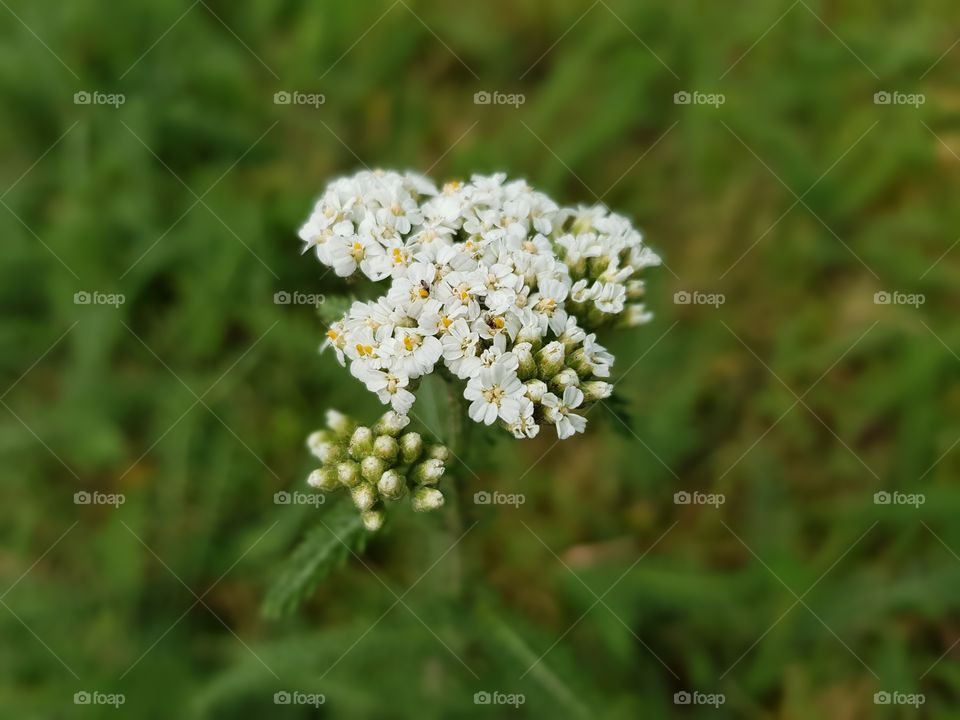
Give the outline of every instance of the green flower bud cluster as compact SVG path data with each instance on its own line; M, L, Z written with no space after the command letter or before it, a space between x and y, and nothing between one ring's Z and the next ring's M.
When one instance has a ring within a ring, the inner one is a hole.
M386 412L372 427L362 426L338 411L330 410L327 414L327 428L311 433L306 442L311 452L323 465L309 474L307 481L308 485L324 492L331 492L343 488L349 491L352 500L361 514L364 525L370 531L379 530L385 519L385 501L398 501L409 495L412 508L418 512L433 510L443 506L444 496L436 487L444 473L449 451L442 445L424 442L420 434L405 431L410 417L391 411Z

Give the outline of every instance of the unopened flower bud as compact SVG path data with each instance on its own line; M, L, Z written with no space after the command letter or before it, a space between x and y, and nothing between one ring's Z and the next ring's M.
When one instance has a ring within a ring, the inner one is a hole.
M311 472L307 479L307 484L311 487L327 492L333 491L339 487L339 482L337 468L330 466L326 466L318 469Z
M564 347L559 341L552 341L541 349L536 355L540 379L547 380L552 378L563 366L565 352Z
M396 461L399 451L399 445L396 439L389 435L378 435L374 441L373 454L382 459L388 463L392 463Z
M582 343L586 337L586 331L578 326L571 328L567 328L558 338L559 342L563 345L566 352L570 353L582 345Z
M533 349L531 343L527 342L517 344L513 347L512 351L518 360L518 377L522 380L529 380L537 375L537 366L533 354Z
M416 512L424 512L434 510L440 508L444 503L444 495L438 490L431 487L421 487L414 491L411 500L412 509Z
M562 397L564 390L568 387L575 387L579 385L579 376L572 368L566 367L554 376L549 383L549 388Z
M397 469L390 469L383 473L377 484L377 488L381 495L392 500L398 500L406 493L406 478Z
M594 230L593 223L593 218L588 214L584 214L580 215L575 215L572 223L570 227L569 232L575 235L578 235L592 232Z
M426 449L425 455L427 459L435 459L445 463L449 460L451 454L449 449L445 446L441 444L430 444Z
M645 281L638 279L634 279L626 281L626 290L627 298L634 301L642 299L645 294Z
M324 464L334 464L344 458L345 454L343 446L336 442L328 441L324 440L317 443L311 448L312 454L320 460Z
M612 393L614 386L610 383L598 380L586 381L580 385L580 389L583 393L584 397L584 402L593 402L608 398Z
M383 526L385 519L385 514L383 509L379 508L375 508L366 511L361 514L362 521L367 531L372 532L376 532Z
M525 382L525 394L534 404L539 404L548 390L547 384L544 381L537 379Z
M354 459L359 460L368 455L372 452L374 436L373 431L369 428L361 426L354 430L349 442L349 453Z
M391 410L384 414L373 427L373 432L378 435L385 435L396 436L409 424L410 420L408 416L400 414Z
M584 378L592 374L593 368L587 358L585 348L581 345L569 355L566 362L568 367L575 370L579 377Z
M361 481L361 476L360 467L358 463L351 461L344 461L337 465L338 480L344 487L353 487Z
M437 459L430 459L414 466L411 470L411 477L416 484L421 485L433 485L437 484L444 473L445 469L443 462Z
M542 344L542 340L539 329L538 327L523 326L519 331L515 340L517 344L526 343L530 343L532 352L533 351L539 350Z
M360 464L362 477L369 482L376 483L387 468L386 462L382 459L373 455L371 455L364 458Z
M407 432L399 438L399 442L401 461L405 464L411 464L417 461L420 457L423 451L424 445L421 435L415 432Z
M376 489L373 485L366 483L360 483L351 489L351 497L356 507L362 512L372 509L376 503L378 496Z
M307 439L307 446L311 452L314 452L315 448L322 443L328 442L332 442L335 440L335 436L330 430L317 430L309 435Z
M607 254L603 254L596 257L591 257L588 261L588 274L592 279L596 279L606 271L610 264L612 258Z
M326 412L327 425L339 438L348 438L357 424L352 419L336 410L331 409Z
M644 324L648 322L652 319L653 315L647 311L645 305L641 304L631 304L626 306L622 321L622 324L626 327L636 327Z

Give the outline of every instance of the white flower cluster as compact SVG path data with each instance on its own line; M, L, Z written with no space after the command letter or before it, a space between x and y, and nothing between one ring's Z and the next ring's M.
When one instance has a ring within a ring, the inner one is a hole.
M593 330L610 325L636 326L651 319L640 301L645 290L640 271L661 262L628 220L601 207L563 208L522 181L506 182L506 175L474 176L470 183L451 182L439 190L425 177L376 170L332 181L299 233L306 250L314 249L319 260L344 278L359 273L374 281L390 281L386 295L369 302L355 302L344 317L330 326L325 343L379 399L405 415L413 405L417 379L438 369L466 381L464 393L472 420L489 425L499 420L518 438L536 436L542 424L553 425L561 439L583 431L587 420L581 414L586 404L607 397L613 388L607 381L614 358L597 341Z

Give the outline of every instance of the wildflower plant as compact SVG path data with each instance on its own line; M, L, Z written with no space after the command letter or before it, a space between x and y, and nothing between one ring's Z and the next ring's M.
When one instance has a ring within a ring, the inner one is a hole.
M639 326L651 318L644 305L644 270L661 262L628 220L602 206L563 207L522 180L508 182L505 175L474 176L469 183L451 182L438 189L430 179L411 173L368 171L331 181L299 233L304 248L338 276L382 284L383 294L371 300L357 300L329 326L323 346L390 410L372 429L360 426L339 413L330 414L327 430L314 433L307 444L325 465L310 476L309 484L325 491L347 487L369 531L383 524L383 500L397 500L409 491L415 511L440 507L444 496L434 487L445 467L448 452L438 445L424 452L419 434L398 435L409 420L422 379L436 372L457 391L472 422L499 426L518 439L533 438L546 428L562 440L585 431L589 406L610 396L613 356L596 338L604 328ZM405 441L417 450L401 453Z

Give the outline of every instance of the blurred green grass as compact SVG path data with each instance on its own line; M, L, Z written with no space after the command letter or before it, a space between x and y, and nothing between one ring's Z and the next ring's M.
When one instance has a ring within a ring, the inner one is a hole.
M658 6L622 2L356 3L75 3L56 8L12 0L0 10L2 300L0 445L6 475L0 556L0 704L16 718L118 716L117 710L72 705L77 690L125 693L121 714L142 718L278 715L271 694L282 689L326 693L325 717L516 717L914 718L913 710L873 705L876 690L925 693L921 717L953 718L959 684L953 645L960 636L960 491L957 288L960 152L954 3L781 3L740 7L688 1ZM297 540L329 511L274 506L273 492L299 486L310 466L302 441L330 405L372 415L378 405L329 357L316 357L323 328L310 307L274 305L277 290L340 293L344 287L299 253L294 231L329 178L366 165L427 170L439 180L505 169L569 204L601 200L634 218L670 266L650 275L654 324L610 341L631 426L596 409L587 436L554 447L552 438L493 445L463 481L462 493L487 488L526 494L522 509L488 509L454 552L444 519L403 517L327 583L295 618L267 622L258 611L264 593ZM485 580L477 612L449 601L457 562L472 563ZM76 507L72 495L80 489L125 493L123 508ZM724 692L721 709L675 707L674 691ZM523 708L476 708L477 690L525 693ZM876 506L874 491L925 492L921 509ZM680 489L725 493L721 509L673 505ZM278 90L324 93L321 108L274 105ZM520 108L473 104L478 90L525 93ZM875 91L924 92L921 107L874 105ZM125 93L121 108L73 104L82 90ZM724 293L720 308L673 304L675 291ZM673 104L681 90L724 93L720 108ZM925 294L922 307L875 305L877 290ZM125 294L120 308L75 305L77 291ZM394 599L439 561L399 606Z

